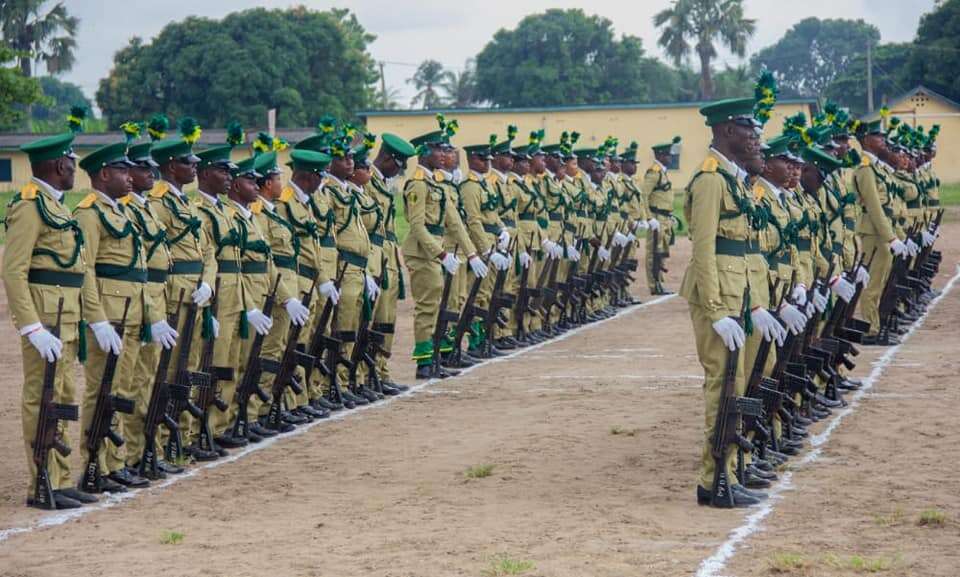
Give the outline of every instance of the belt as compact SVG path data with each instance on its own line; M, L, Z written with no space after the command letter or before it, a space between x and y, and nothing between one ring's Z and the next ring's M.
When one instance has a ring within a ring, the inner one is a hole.
M746 243L746 251L745 249L746 254L760 254L761 250L759 240L747 240Z
M742 240L729 239L724 237L716 237L715 242L715 252L719 255L736 256L743 257L746 253L747 242Z
M74 288L81 288L84 280L84 273L79 273L65 272L42 269L30 269L28 275L28 282L34 284L47 285Z
M358 254L344 250L339 250L338 253L339 258L347 263L362 269L365 269L367 265L367 258Z
M295 271L297 270L297 262L296 258L290 256L278 255L273 255L273 262L278 268L282 268Z
M851 218L844 218L843 220L843 224L846 229L848 229L852 230L856 228L856 223L855 219Z
M303 277L309 280L314 280L317 276L317 271L315 268L305 265L301 264L299 267L298 274Z
M770 255L766 256L767 261L769 266L780 265L790 265L791 263L790 257L788 253L784 253L778 256Z
M811 251L811 240L808 238L799 238L797 241L797 246L798 250L803 251Z
M561 213L557 212L549 212L548 215L550 221L561 221L563 220L563 216Z
M321 247L334 248L336 247L336 240L332 235L327 235L319 239L319 243Z
M498 225L494 224L482 223L482 227L485 232L490 234L499 235L500 231Z
M147 268L147 281L151 283L165 283L167 279L168 275L168 271L164 269Z
M426 230L435 236L444 236L444 226L437 224L426 224L425 226Z
M241 263L241 272L245 274L266 274L268 271L268 265L267 261L245 261Z
M916 209L921 208L921 201L919 198L912 201L907 201L906 206L906 208L911 209Z
M532 214L523 214L519 215L519 220L522 221L534 221L536 220L536 216Z
M512 228L516 227L516 223L514 219L506 218L501 218L502 222L507 226Z
M586 216L586 212L582 210L576 210L575 213L578 217L585 218Z
M377 233L370 233L369 236L370 241L375 245L381 247L383 246L385 238L384 236Z
M934 199L930 198L929 200L928 198L928 207L939 207L940 205L940 199Z
M841 242L833 242L832 245L832 252L836 254L838 254L842 253L843 249L843 243Z
M146 269L134 268L129 268L125 266L121 266L108 264L96 264L95 267L96 276L106 278L113 280L122 280L122 281L143 283L147 282L147 273Z
M193 261L173 261L170 271L170 274L202 274L203 270L203 263L198 260Z
M217 260L218 268L218 273L225 274L231 274L240 273L241 269L239 263L236 261Z
M574 224L566 222L564 222L563 225L563 229L568 232L575 233L577 232L577 228Z
M667 210L661 209L654 207L650 207L651 212L652 212L659 215L668 217L672 217L672 213L673 214L671 210Z
M386 234L386 240L396 243L398 242L398 239L394 231L387 231Z
M892 218L893 216L893 212L892 208L886 207L882 207L884 213L888 218Z

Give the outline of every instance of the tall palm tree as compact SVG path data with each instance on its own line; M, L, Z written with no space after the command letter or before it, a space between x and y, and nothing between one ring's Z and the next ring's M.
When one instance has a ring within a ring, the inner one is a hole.
M745 54L747 41L755 32L755 20L744 17L743 0L675 0L671 7L663 10L654 16L654 25L662 30L657 44L664 48L667 54L678 66L695 51L700 63L700 90L702 99L707 100L713 97L711 62L718 55L714 42L718 41L736 55L742 58Z
M437 89L448 79L449 72L445 71L442 64L436 60L428 59L421 63L412 77L406 81L413 84L418 91L411 101L412 107L420 103L424 109L436 108L443 104L443 100Z
M475 72L474 61L472 58L467 60L464 69L459 72L448 72L447 77L441 85L446 93L449 100L449 104L454 107L466 107L476 103L476 77Z
M32 77L36 63L43 62L48 73L54 75L70 70L75 62L76 36L79 19L70 15L64 2L57 2L47 9L48 2L44 0L0 0L0 31L5 42L12 48L21 54L18 64L24 76Z

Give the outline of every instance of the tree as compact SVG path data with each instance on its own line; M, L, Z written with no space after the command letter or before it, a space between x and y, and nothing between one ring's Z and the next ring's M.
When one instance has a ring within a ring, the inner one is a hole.
M616 39L610 20L597 16L588 16L580 9L551 9L544 13L527 16L512 30L500 29L476 57L477 99L503 107L521 107L611 103L618 102L647 102L654 91L661 96L669 85L656 75L665 68L653 59L644 57L642 44L639 38L628 36Z
M420 103L424 109L438 108L444 104L443 99L438 91L449 79L449 73L444 68L442 64L436 60L428 59L420 64L412 77L408 79L407 83L413 84L418 91L411 101L411 106L415 107Z
M26 77L22 72L17 61L19 55L7 46L0 44L0 131L13 130L19 128L26 115L24 108L41 99L42 95L39 82L35 79Z
M468 59L463 70L459 72L452 71L448 72L445 79L442 83L442 88L446 93L448 100L448 104L453 107L467 107L476 103L476 84L475 59Z
M676 0L672 6L654 15L654 25L662 30L657 44L664 48L676 66L680 65L695 51L700 63L700 96L707 101L713 97L713 87L711 63L717 56L715 42L719 42L740 58L745 55L747 41L755 32L755 20L744 18L743 0Z
M837 77L847 71L853 58L865 52L867 45L876 46L880 39L880 33L876 27L861 20L829 19L822 20L812 17L798 22L776 43L760 51L752 57L751 62L755 69L768 68L777 80L782 96L793 97L801 96L816 97Z
M960 47L958 41L960 30L960 0L947 0L936 4L934 10L921 17L915 41L907 64L910 85L922 84L954 100L960 99Z
M724 70L717 72L714 76L714 97L719 99L732 98L749 97L754 95L754 87L756 83L756 74L747 66L741 66L733 67L727 66Z
M75 62L76 41L75 36L79 22L78 18L70 15L64 2L58 2L45 11L46 0L0 0L0 31L8 46L18 53L18 63L24 77L34 77L33 68L35 63L44 62L47 73L55 75L70 70Z
M872 54L873 66L874 101L878 108L886 97L892 97L911 89L914 84L910 78L907 64L913 51L910 43L884 44L875 47ZM867 67L865 54L859 54L852 58L843 73L836 77L822 93L824 97L847 107L856 115L864 115L867 111L867 82L866 73Z
M168 25L149 43L135 37L114 55L114 65L108 76L100 81L96 101L113 128L130 119L142 119L160 111L175 118L190 114L203 126L222 127L233 119L249 126L264 126L268 109L278 109L278 126L306 125L326 114L344 118L369 105L378 75L366 47L374 40L348 10L312 11L301 6L284 10L253 9L229 14L221 20L192 17Z
M92 103L85 95L78 85L60 80L52 76L43 76L38 79L44 98L42 102L38 102L32 109L32 118L36 121L55 121L62 124L69 112L71 105L83 105L88 109L92 108Z

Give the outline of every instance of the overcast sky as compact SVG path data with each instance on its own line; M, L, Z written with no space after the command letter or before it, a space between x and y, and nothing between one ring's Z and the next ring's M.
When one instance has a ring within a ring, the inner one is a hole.
M639 35L648 54L663 56L656 44L657 32L652 23L653 14L670 5L670 0L593 0L589 3L560 0L459 0L451 2L430 1L358 0L335 2L311 0L69 0L67 4L72 13L81 18L78 40L77 64L64 80L79 84L92 100L99 82L110 71L114 52L123 47L131 36L154 37L168 23L192 15L219 18L229 12L257 6L281 8L302 4L319 11L333 7L347 7L353 10L364 27L378 37L369 48L375 60L387 62L385 69L388 86L399 90L405 106L415 91L406 81L412 75L416 64L427 58L437 59L451 69L461 69L466 59L476 55L500 28L513 28L525 15L553 8L583 7L586 12L602 15L613 22L616 34ZM879 28L884 42L910 41L914 36L920 15L932 8L935 0L745 0L747 17L757 20L757 32L749 44L748 54L775 42L796 22L806 17L863 19ZM739 60L723 53L722 62L736 64Z

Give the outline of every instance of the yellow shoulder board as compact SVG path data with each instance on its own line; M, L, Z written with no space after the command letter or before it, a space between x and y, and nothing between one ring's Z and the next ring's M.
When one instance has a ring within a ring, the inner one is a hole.
M718 160L712 157L707 157L704 161L701 167L701 171L706 172L715 172L718 170L719 166Z
M426 173L422 167L417 167L412 177L412 179L417 180L424 180L426 176Z
M865 155L864 154L861 158L860 166L869 166L870 164L870 158Z
M648 170L648 171L659 172L661 171L661 166L657 163L653 163L649 169Z
M533 184L535 179L532 175L528 174L524 176L524 181L528 186Z
M294 190L289 186L285 186L282 190L278 199L283 202L289 202L293 199L294 195Z
M249 205L249 210L254 214L260 214L262 211L263 205L261 201L257 200Z
M758 201L764 198L765 192L765 188L757 182L753 188L754 198Z
M162 198L169 190L169 185L163 181L158 181L148 195L152 198Z
M36 199L39 192L39 186L32 182L26 185L21 189L20 194L20 198L23 200L32 200Z
M433 176L434 180L439 183L444 181L444 176L442 171L438 170L434 171Z
M89 193L78 203L77 208L82 209L90 208L97 199L97 195L94 193Z
M119 199L119 203L125 206L129 204L132 200L131 195L134 193L129 193L123 197Z
M481 180L480 179L477 175L477 174L471 171L468 175L468 180L478 182Z
M491 173L487 175L486 179L489 185L493 186L494 185L495 185L498 180L498 178L496 174Z

